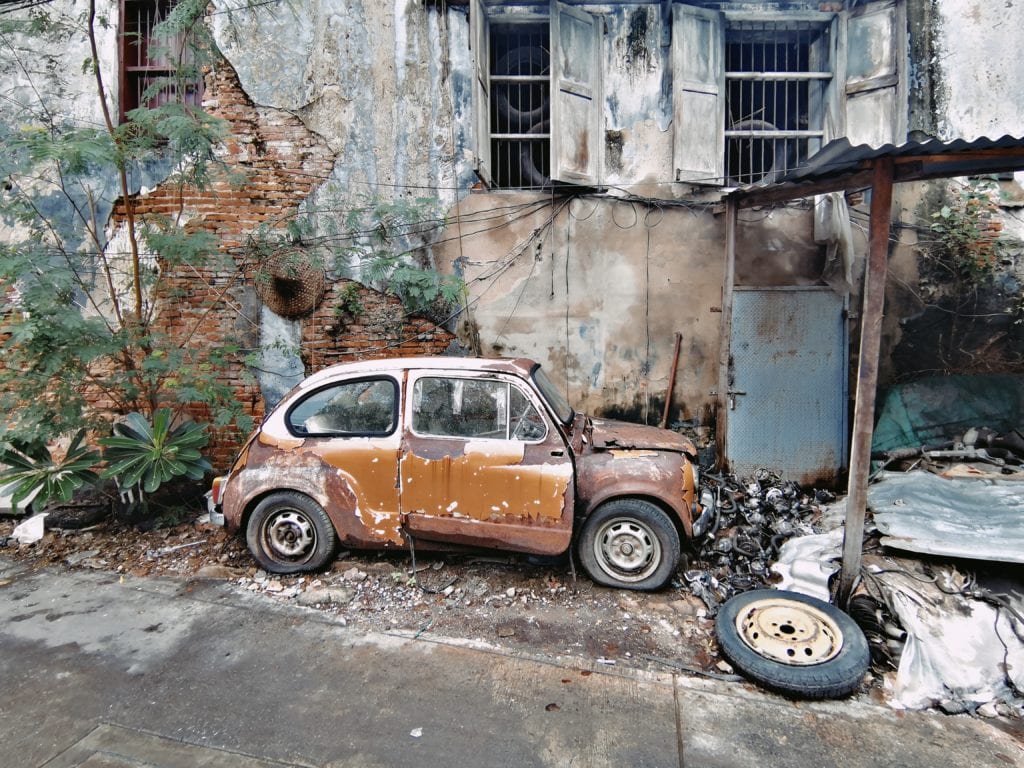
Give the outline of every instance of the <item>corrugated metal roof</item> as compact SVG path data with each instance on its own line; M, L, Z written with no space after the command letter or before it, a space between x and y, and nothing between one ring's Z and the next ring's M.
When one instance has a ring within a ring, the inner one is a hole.
M892 159L894 165L893 182L899 182L1024 170L1024 138L1007 135L997 139L983 137L969 141L961 139L946 142L936 139L924 141L910 141L901 145L888 144L875 148L865 145L851 145L845 137L832 141L802 165L789 172L775 184L740 188L732 193L742 207L797 198L832 191L870 186L873 163L882 158Z

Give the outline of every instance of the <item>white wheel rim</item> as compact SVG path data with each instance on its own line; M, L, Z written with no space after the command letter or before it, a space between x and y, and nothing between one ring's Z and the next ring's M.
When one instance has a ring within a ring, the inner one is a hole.
M735 625L739 638L754 652L765 658L788 665L807 666L824 663L838 656L843 646L843 634L837 623L824 612L810 605L790 599L769 597L752 602L736 618Z
M294 509L285 509L274 513L265 521L263 538L270 554L289 561L304 560L315 550L316 534L315 528L307 516Z

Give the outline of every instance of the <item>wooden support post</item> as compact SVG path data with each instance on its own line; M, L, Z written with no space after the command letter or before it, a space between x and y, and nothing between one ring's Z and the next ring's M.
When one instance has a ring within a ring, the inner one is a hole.
M659 423L659 427L663 429L667 428L670 411L676 379L681 346L682 336L681 332L676 332L674 338L674 352L669 381L664 406L662 419Z
M892 210L893 163L891 158L878 158L874 163L870 211L869 255L865 275L858 372L846 510L842 565L837 602L842 608L848 604L861 569L868 478L870 473L870 456L878 375L878 367Z

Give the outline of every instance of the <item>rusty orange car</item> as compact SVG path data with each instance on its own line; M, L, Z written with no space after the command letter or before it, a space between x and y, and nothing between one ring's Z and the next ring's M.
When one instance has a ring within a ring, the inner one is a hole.
M252 556L266 571L283 574L320 570L332 563L338 546L374 549L442 549L489 548L555 557L575 550L588 576L601 585L653 591L668 582L680 562L681 542L699 535L713 513L713 495L699 496L695 447L688 439L670 430L594 418L576 412L533 360L431 357L356 362L329 367L307 378L282 399L247 442L228 474L215 480L212 495L215 514L231 532L244 532Z

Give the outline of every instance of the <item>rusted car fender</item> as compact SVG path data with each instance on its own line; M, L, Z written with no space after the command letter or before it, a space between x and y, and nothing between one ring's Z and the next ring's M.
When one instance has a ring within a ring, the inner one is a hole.
M588 451L577 459L577 481L578 493L577 524L583 521L596 509L612 499L628 497L648 499L673 514L687 540L693 537L692 507L696 494L692 465L684 454L666 451L641 449Z
M397 510L394 519L395 525L371 532L361 519L355 481L343 471L327 463L314 452L295 450L286 452L264 451L257 446L251 446L247 466L239 468L230 475L224 493L223 509L225 525L230 532L237 532L245 527L248 515L259 500L271 493L281 491L293 491L313 498L325 510L335 528L340 542L355 546L380 546L389 542L399 546L404 545L404 539L399 528Z

